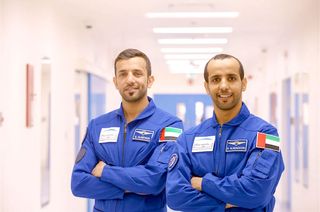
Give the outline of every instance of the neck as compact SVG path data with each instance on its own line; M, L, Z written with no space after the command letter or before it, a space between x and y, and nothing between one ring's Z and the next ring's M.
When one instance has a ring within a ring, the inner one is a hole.
M220 125L222 125L228 122L238 115L239 111L240 112L242 104L242 102L241 102L238 104L233 108L229 110L222 110L216 107L215 109L214 109L217 120Z
M147 97L144 98L136 102L128 102L124 100L122 101L122 105L124 113L126 120L127 123L129 123L135 119L136 118L137 118L140 113L148 106L149 102Z

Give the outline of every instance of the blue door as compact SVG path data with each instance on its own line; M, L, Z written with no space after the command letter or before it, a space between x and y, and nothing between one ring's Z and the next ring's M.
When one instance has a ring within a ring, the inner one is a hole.
M211 99L208 95L204 94L154 94L154 100L157 106L162 109L172 114L177 116L183 120L185 130L198 124L205 119L211 117L213 113L212 103Z

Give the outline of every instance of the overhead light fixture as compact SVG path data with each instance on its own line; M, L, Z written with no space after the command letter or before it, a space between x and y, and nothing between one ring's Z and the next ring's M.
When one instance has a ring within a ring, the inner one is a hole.
M239 12L152 12L150 13L146 13L146 17L149 18L235 18L239 16Z
M233 31L232 27L156 27L158 28L153 28L153 32L156 33L230 33Z
M168 66L175 65L201 65L199 66L203 65L203 66L209 61L207 60L191 60L193 59L186 60L188 59L184 60L176 60L172 59L170 60L166 60L166 64L170 65Z
M222 48L218 47L214 48L161 48L161 52L166 53L213 53L222 52L223 50Z
M168 60L171 59L180 59L184 60L188 59L197 60L207 60L213 57L214 56L216 55L214 54L168 54L164 55L164 58Z
M180 38L178 39L158 39L158 43L161 44L197 44L225 44L229 41L225 38L194 38L196 39L190 38Z

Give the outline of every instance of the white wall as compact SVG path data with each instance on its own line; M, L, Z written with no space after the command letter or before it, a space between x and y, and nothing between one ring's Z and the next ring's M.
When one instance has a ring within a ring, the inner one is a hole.
M4 57L3 50L3 27L4 29L3 22L3 2L4 1L0 0L0 79L3 79L5 78L5 72L3 68L3 61ZM3 185L4 180L3 179L3 169L1 168L0 173L0 211L3 211L4 192ZM1 143L0 141L0 167L2 167L3 167L3 163L4 159L3 154L4 156L4 142L3 139ZM3 117L4 115L4 104L2 103L0 103L0 114L1 112ZM3 94L5 94L4 89L0 89L0 97L4 99L5 99L6 96ZM4 136L5 132L3 128L5 127L1 126L0 127L0 136ZM2 81L4 80L0 80L2 85ZM0 101L3 102L5 101Z
M74 161L74 131L73 127L74 121L74 80L74 73L76 69L90 68L90 72L101 75L101 66L105 66L110 62L102 59L107 57L87 32L81 21L60 12L60 8L56 7L53 1L30 0L32 1L2 0L0 6L0 44L4 45L5 54L1 51L1 72L0 85L1 97L0 110L5 116L4 126L0 127L1 137L1 154L0 195L0 211L18 212L23 211L86 211L85 200L73 197L70 188L71 171ZM45 56L51 59L52 74L51 79L52 90L51 99L51 147L50 204L41 209L40 205L40 113L40 82L41 60ZM30 128L25 127L26 100L25 93L25 67L28 62L34 66L35 74L34 127Z
M285 177L290 168L291 173L292 193L291 191L292 211L320 211L319 198L319 171L318 154L319 145L317 133L320 127L319 122L319 100L320 96L319 91L319 48L319 39L320 35L319 18L319 3L315 0L305 2L309 6L307 11L301 11L301 15L296 17L293 23L294 27L288 26L287 33L281 38L279 38L277 45L269 47L267 53L261 53L257 59L257 63L264 64L262 69L257 66L257 72L253 80L253 87L249 87L250 99L258 98L259 109L255 112L268 120L269 118L269 95L272 90L278 92L278 109L277 114L280 122L278 127L280 135L283 134L281 115L282 117L281 104L282 80L289 77L292 79L292 93L299 92L303 89L309 93L309 114L307 118L310 127L309 132L309 152L308 156L309 164L309 186L305 187L302 182L303 169L296 173L294 167L294 161L296 158L294 151L294 133L291 134L291 164L289 164L289 158L285 158L286 168L282 181L287 181ZM288 197L283 183L278 187L277 196L279 201L285 201ZM309 80L298 83L295 79L297 75L301 75L305 74L309 76ZM282 143L283 152L287 152L288 145L285 140ZM293 117L294 108L293 99L291 100L292 108L291 117ZM295 175L299 175L300 181L295 181ZM301 170L302 162L299 166Z

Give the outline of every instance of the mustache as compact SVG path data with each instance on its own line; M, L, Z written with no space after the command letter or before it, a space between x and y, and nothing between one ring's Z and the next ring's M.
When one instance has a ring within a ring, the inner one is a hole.
M124 90L137 89L138 87L139 86L129 85L125 87L124 86Z

